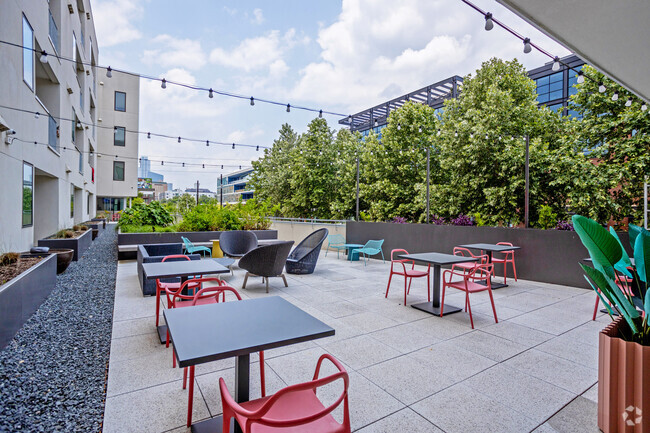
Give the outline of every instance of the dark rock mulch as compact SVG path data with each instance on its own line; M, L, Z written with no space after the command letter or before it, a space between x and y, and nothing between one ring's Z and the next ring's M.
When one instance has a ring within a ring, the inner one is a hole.
M104 409L107 367L110 349L117 259L116 234L112 226L98 237L78 262L73 262L65 272L57 277L57 285L49 297L0 354L0 432L100 432Z

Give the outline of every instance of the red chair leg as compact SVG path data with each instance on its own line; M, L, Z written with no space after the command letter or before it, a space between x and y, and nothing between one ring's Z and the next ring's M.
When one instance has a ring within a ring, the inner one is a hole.
M599 302L599 298L597 294L595 305L592 321L595 321L598 311Z
M156 327L160 326L159 325L159 319L160 301L160 291L157 285L156 290Z
M406 306L407 302L406 297L407 299L407 282L408 278L405 274L404 287L404 306Z
M511 263L512 265L514 277L515 281L517 281L517 276L515 263L514 258L513 256L513 259Z
M505 259L503 263L504 267L504 284L507 284L507 265L508 261L506 260Z
M497 315L491 290L488 290L488 291L490 298L494 315L495 321L495 323L498 323L498 320Z
M466 301L470 318L471 328L474 329L473 320L471 309L470 301L469 300L469 295L467 291L466 294Z
M264 351L260 351L259 353L260 367L261 389L261 397L266 397L265 382L265 378Z
M410 294L410 290L413 277L412 279L412 276L409 280L408 289L407 293Z
M392 268L389 277L387 288L385 296L385 298L387 298L391 281L392 279L392 274L393 276Z
M190 366L189 368L190 370L189 374L190 378L189 377L190 382L189 387L188 406L187 423L187 427L191 427L192 419L193 396L194 386L194 366Z

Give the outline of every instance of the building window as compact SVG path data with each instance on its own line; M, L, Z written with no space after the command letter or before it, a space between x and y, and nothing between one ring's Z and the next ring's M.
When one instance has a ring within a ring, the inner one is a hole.
M116 181L124 181L125 162L121 161L114 161L113 166L113 180Z
M71 184L70 203L70 218L74 218L74 188Z
M124 92L115 91L115 102L114 107L115 111L120 111L125 112L126 110L126 93Z
M87 212L90 216L91 210L91 194L89 193L87 193Z
M125 146L125 128L123 127L117 127L117 125L114 129L114 146Z
M26 84L33 90L34 88L34 45L33 30L30 24L24 15L23 16L23 67L23 78Z
M535 80L537 87L537 97L538 103L545 103L563 98L563 72L558 72Z
M23 163L23 194L22 217L22 227L33 226L33 166L27 163Z
M76 37L73 31L72 36L72 58L73 62L76 62L77 60L77 46Z

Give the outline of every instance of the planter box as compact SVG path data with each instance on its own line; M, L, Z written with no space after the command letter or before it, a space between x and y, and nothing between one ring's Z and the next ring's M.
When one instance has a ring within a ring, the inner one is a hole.
M98 231L98 236L101 235L104 229L104 225L102 221L90 221L92 222L83 223L83 225L85 225L91 229L97 229Z
M49 238L38 240L38 246L44 246L52 248L65 249L73 249L74 251L73 261L77 261L91 245L92 241L92 230L88 230L77 238L67 239L59 239Z
M131 251L119 251L120 246L168 243L182 243L181 237L187 237L192 243L204 242L208 242L214 239L219 239L222 231L205 231L201 232L181 232L125 233L118 233L118 259L132 259L136 258L136 247ZM277 230L252 230L260 240L277 239Z
M650 431L650 374L650 346L643 346L637 343L625 341L619 337L621 326L628 326L620 316L599 334L598 407L598 427L605 433L644 433Z
M17 332L39 307L52 291L56 284L56 275L57 259L55 254L49 254L38 263L0 287L0 349L1 351Z
M412 253L428 252L432 251L452 254L454 247L463 244L509 242L522 248L515 251L515 261L518 278L577 287L589 288L577 263L590 255L575 232L554 230L522 229L495 227L475 227L420 224L406 224L359 222L346 222L346 242L362 244L371 239L384 239L383 250L386 260L390 259L391 249L403 248ZM628 233L619 233L622 242L628 250ZM495 265L496 274L501 276L504 268L500 265Z

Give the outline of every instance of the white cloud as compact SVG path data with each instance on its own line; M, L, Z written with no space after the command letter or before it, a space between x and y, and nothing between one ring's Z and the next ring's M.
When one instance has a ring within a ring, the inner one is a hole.
M201 69L206 63L206 55L202 49L199 41L188 39L178 39L166 34L161 34L152 39L151 45L161 47L144 51L141 57L142 62L146 64L157 64L166 68L179 67L194 70Z
M300 71L300 76L291 93L292 98L331 106L335 104L353 112L455 75L465 75L480 67L481 62L494 56L509 60L516 56L528 67L538 66L549 60L540 54L523 55L521 42L503 30L496 28L490 32L483 30L483 17L462 3L439 0L407 0L396 2L389 0L342 0L342 10L336 22L320 29L317 40L321 48L320 59L305 66ZM483 9L492 11L497 17L559 55L566 55L567 51L547 38L500 5L487 0L476 0Z
M259 8L257 8L253 10L253 19L250 21L254 24L258 25L263 23L265 19L264 18L262 10Z
M140 19L143 14L143 8L138 0L98 0L93 6L93 13L98 42L101 47L108 47L140 39L143 36L132 21Z
M283 34L276 30L271 31L264 36L244 39L235 47L229 50L220 47L213 49L210 55L210 61L214 63L248 72L252 70L265 68L277 63L289 49L293 48L298 43L305 43L306 38L296 39L296 30L292 28Z

